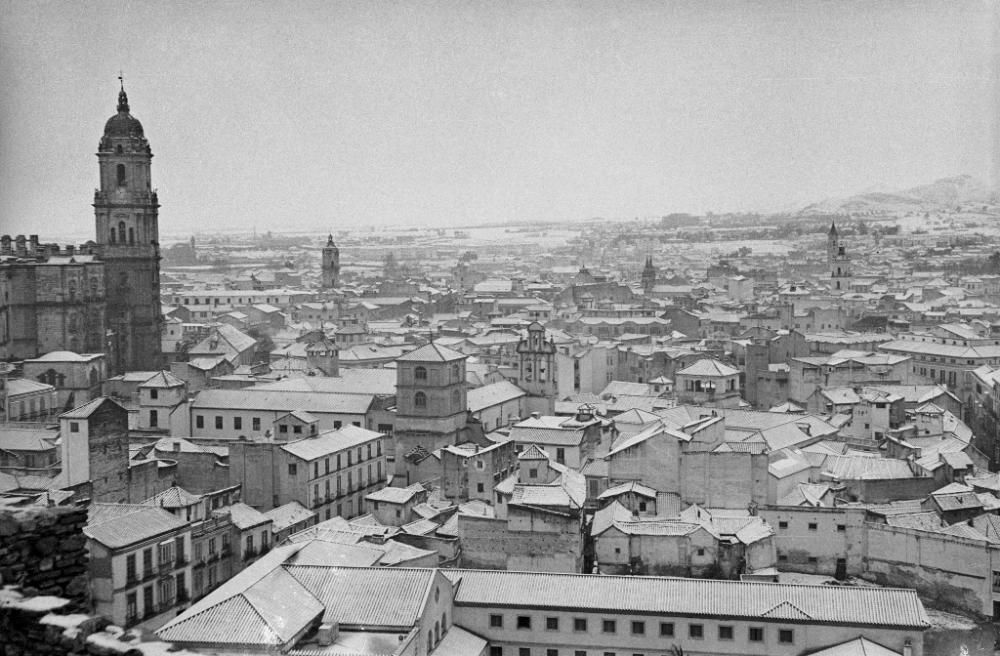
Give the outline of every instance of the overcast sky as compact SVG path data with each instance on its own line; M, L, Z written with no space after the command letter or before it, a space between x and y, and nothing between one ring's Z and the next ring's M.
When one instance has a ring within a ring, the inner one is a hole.
M661 215L667 212L783 208L875 187L902 188L965 172L989 181L998 99L992 83L997 3L990 0L705 2L697 1L574 2L506 1L213 2L0 0L0 232L40 233L45 240L92 230L92 192L97 183L96 147L106 120L114 113L121 67L134 116L142 122L153 151L153 185L159 189L162 234L243 227L276 230L406 223L420 225Z

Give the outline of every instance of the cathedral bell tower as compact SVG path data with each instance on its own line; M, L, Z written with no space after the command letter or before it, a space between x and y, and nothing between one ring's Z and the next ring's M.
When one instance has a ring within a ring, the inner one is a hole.
M527 335L517 344L518 364L517 386L529 393L525 400L525 408L528 413L536 412L549 415L554 413L554 404L558 391L556 371L556 347L551 338L546 339L545 329L539 322L532 322L527 329Z
M851 290L851 261L834 221L832 222L828 235L828 264L830 269L831 287L836 291L842 292Z
M332 234L330 234L326 245L322 251L322 287L327 289L337 287L339 283L340 264L339 259L339 250L333 241Z
M162 367L160 332L161 323L157 194L151 185L150 163L153 156L140 122L131 115L127 96L122 85L118 98L117 112L106 123L97 154L99 162L100 186L94 193L97 250L105 264L107 299L108 357L109 369L116 373L131 370L154 370Z

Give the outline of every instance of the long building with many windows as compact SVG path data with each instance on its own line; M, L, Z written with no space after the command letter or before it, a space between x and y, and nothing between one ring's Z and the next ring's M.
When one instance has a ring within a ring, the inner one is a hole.
M473 570L327 566L296 562L301 544L277 548L213 594L188 609L158 632L160 638L209 655L239 648L240 653L448 655L495 656L628 656L665 654L798 656L837 646L869 642L883 647L882 655L921 656L928 618L914 590L798 585L710 580Z

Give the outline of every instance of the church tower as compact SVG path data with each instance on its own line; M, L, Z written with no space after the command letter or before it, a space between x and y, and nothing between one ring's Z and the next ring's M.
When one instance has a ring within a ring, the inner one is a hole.
M516 348L519 361L517 385L528 393L525 410L529 413L536 412L547 415L554 414L554 404L557 394L556 361L556 348L553 340L545 340L545 329L539 322L532 322L527 329L527 336L519 342Z
M326 245L322 251L322 287L327 289L337 287L339 283L340 264L339 261L339 250L332 238L332 234L330 234Z
M831 285L835 291L849 291L851 284L851 264L849 256L846 254L845 247L834 222L832 222L828 236L828 264L830 269Z
M641 283L643 289L647 294L651 292L656 283L657 271L653 264L651 256L647 256L647 259L641 275Z
M158 227L158 201L156 191L152 188L150 168L152 154L140 122L131 115L127 96L122 84L118 99L117 114L107 120L97 155L99 161L100 187L95 191L94 202L98 251L105 266L107 309L109 370L115 373L131 370L155 370L161 367L160 327L161 322Z

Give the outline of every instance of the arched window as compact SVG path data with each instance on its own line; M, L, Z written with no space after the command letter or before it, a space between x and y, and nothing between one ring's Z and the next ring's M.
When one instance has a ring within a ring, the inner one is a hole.
M118 164L116 168L117 185L120 187L126 186L126 170L124 164Z
M414 376L416 380L427 380L427 369L422 366L417 366L414 371Z
M134 244L135 242L134 228L130 227L129 227L128 231L129 239L129 244Z
M116 154L120 154L119 155L123 154L123 148L119 143L116 148Z
M456 364L452 366L452 374L454 379L459 379L460 375L460 368L458 364Z
M426 407L427 403L427 398L425 393L418 391L414 396L414 403L415 407L422 408Z
M110 230L110 243L115 244L116 242L116 231L114 227L113 226Z
M434 631L434 641L436 645L440 640L440 626L438 622L435 622Z
M125 244L126 238L126 230L124 221L119 221L118 226L118 236L121 242Z
M452 393L452 402L454 406L460 405L461 400L461 396L460 391L456 389Z
M441 623L443 631L447 631L448 626L447 623L447 614L445 611L442 615Z
M76 282L71 279L68 283L68 295L70 301L74 301L76 294Z

